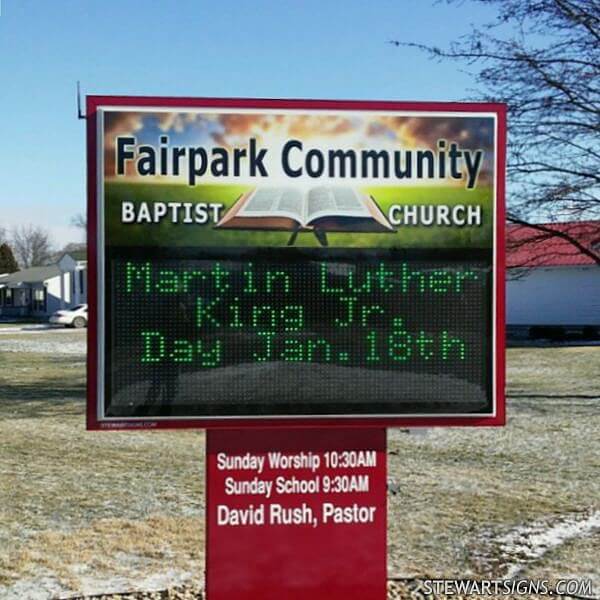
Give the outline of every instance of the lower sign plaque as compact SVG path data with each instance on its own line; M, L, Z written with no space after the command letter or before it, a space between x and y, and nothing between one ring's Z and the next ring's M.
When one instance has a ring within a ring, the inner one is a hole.
M207 560L207 591L211 600L282 600L318 599L337 600L380 600L385 597L386 577L386 445L384 429L294 429L288 430L211 430L207 432L208 463L207 480L207 544L210 550Z

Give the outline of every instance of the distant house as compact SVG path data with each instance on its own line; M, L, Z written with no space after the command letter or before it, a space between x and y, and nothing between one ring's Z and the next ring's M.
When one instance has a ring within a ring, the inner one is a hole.
M48 317L57 310L72 307L82 303L87 303L87 259L85 251L74 251L63 254L55 264L45 266L33 267L9 274L0 275L0 317L23 317L30 316L43 318Z
M600 332L600 266L589 256L563 238L519 225L509 225L507 229L507 324L510 332L527 334L533 337L561 336L570 330L575 330L590 336L597 336ZM558 223L545 225L556 231L566 233L574 238L585 248L597 250L600 246L600 221L586 221L574 223Z

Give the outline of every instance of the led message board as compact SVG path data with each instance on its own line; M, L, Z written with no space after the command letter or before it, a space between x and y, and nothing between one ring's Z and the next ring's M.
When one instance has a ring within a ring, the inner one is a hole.
M280 424L503 424L503 246L504 108L500 105L88 97L90 263L90 327L88 428L111 428Z

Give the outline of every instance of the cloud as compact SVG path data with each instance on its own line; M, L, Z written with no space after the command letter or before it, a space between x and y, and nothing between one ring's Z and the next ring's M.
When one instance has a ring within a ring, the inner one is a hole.
M244 114L228 113L215 116L220 127L213 134L213 139L218 143L225 146L246 145L248 138L253 137L260 141L264 138L278 133L280 137L294 137L308 140L312 137L335 136L350 133L355 126L350 118L322 115Z
M216 121L216 116L214 116L198 113L187 112L183 113L171 112L163 112L150 115L156 119L160 130L165 133L173 131L176 133L183 133L190 124L197 123L201 125L206 124L207 121Z
M392 128L377 119L376 121L370 121L367 126L365 132L367 137L375 137L388 139L393 140L397 139L397 134Z
M298 115L289 117L290 124L288 128L289 134L295 137L307 138L319 136L332 136L339 135L350 132L355 126L350 118L330 115Z
M435 147L437 140L442 139L457 141L462 146L474 149L481 148L489 150L493 149L493 120L488 117L412 117L384 116L379 119L379 124L387 127L395 132L400 139L403 139L411 145L427 147Z
M105 172L107 176L114 175L115 160L114 151L115 136L136 134L139 139L149 139L161 133L170 133L172 143L182 143L186 145L217 145L229 148L247 146L250 138L255 138L259 145L281 143L287 139L294 138L322 145L329 139L331 146L362 148L436 148L439 139L458 142L462 148L485 149L485 156L482 174L485 178L493 168L493 145L494 123L490 117L399 116L382 114L345 114L233 113L220 113L216 111L208 113L192 112L163 112L149 113L131 112L105 113ZM133 163L129 161L127 167L133 170Z
M104 168L105 176L113 175L115 171L115 138L120 135L130 135L143 129L143 118L141 113L135 112L106 112L104 115Z
M365 134L371 138L370 144L393 142L394 146L401 146L405 148L437 148L437 140L444 139L450 142L457 142L461 148L474 150L479 149L484 149L484 158L479 178L481 183L489 183L493 171L494 157L494 123L491 117L431 117L427 116L417 117L410 117L384 115L376 117L370 121Z
M114 138L119 135L124 135L131 134L143 128L143 121L142 114L137 112L105 112L104 117L105 145L114 147Z

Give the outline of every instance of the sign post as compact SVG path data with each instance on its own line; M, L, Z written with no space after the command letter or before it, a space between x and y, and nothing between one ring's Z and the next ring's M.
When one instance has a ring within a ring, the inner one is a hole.
M89 340L87 425L89 429L147 429L193 427L207 429L207 587L209 600L229 598L339 598L382 599L385 594L385 428L403 426L495 426L504 425L504 221L505 106L487 104L213 99L92 96L87 101L88 137Z

